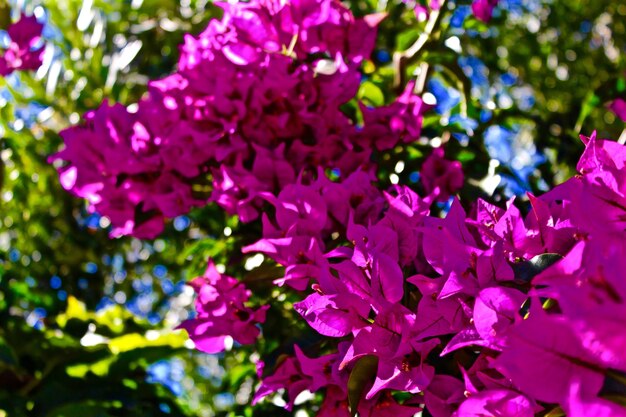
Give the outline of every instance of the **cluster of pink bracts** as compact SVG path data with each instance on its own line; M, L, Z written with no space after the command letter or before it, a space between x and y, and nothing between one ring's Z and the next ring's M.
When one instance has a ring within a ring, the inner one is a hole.
M43 50L40 48L36 48L41 36L43 25L37 21L34 16L26 16L22 15L20 20L10 25L7 29L7 33L10 39L10 43L0 57L0 76L6 76L17 70L24 71L38 69L42 62L42 56Z
M76 195L88 199L92 210L109 217L114 227L112 235L131 234L138 237L154 237L162 231L164 219L187 213L193 207L215 202L245 222L256 219L267 194L275 194L302 176L316 176L318 168L333 169L343 178L358 170L373 170L371 157L374 150L382 151L419 138L423 114L428 108L410 86L393 104L375 109L361 105L364 122L360 127L341 111L341 106L354 98L360 85L359 64L373 52L377 26L382 16L372 15L357 20L339 1L258 1L245 3L219 3L224 10L223 19L212 21L198 37L186 36L176 73L149 85L149 97L138 103L138 110L132 113L122 106L105 104L86 116L86 123L61 132L66 148L52 158L66 161L60 172L62 185Z
M336 350L313 359L296 347L296 355L279 364L272 375L263 379L254 401L285 388L290 408L299 392L325 390L327 396L317 416L348 416L348 381L352 370L363 360L374 360L375 368L357 409L361 416L412 416L425 407L434 417L506 416L531 417L559 406L570 416L626 416L626 409L606 399L612 393L606 388L626 373L626 282L621 273L626 266L626 169L626 146L592 137L584 138L587 148L578 165L579 175L540 197L530 196L530 214L522 216L511 200L504 210L479 199L468 216L456 199L445 219L428 216L434 195L421 198L405 186L397 186L388 192L379 192L364 173L355 173L342 184L321 180L309 185L289 185L272 201L276 215L264 217L264 238L243 251L264 253L286 269L278 284L309 292L294 308L319 334L336 340ZM184 325L199 349L213 352L217 350L205 327L206 319L198 318ZM247 310L239 326L259 323L258 316L263 311ZM400 404L390 395L395 390L415 395ZM557 263L528 274L547 258ZM198 299L197 309L206 309L206 303ZM256 327L247 327L256 334Z
M148 96L133 113L122 106L105 104L86 116L86 124L61 132L67 147L54 157L67 162L59 171L63 187L89 200L91 209L111 218L115 235L157 236L165 220L212 201L248 222L258 218L264 206L262 238L242 251L263 254L285 269L275 283L303 295L293 309L325 339L324 350L300 349L268 370L261 360L255 403L284 389L288 410L302 391L326 393L317 417L349 417L355 408L361 417L410 417L426 409L433 417L533 417L560 408L569 416L626 417L626 409L609 399L626 373L626 263L626 148L613 141L584 138L586 149L578 165L579 175L540 197L530 196L530 212L524 216L510 200L503 209L480 199L467 214L456 198L444 219L429 215L432 205L455 194L464 183L460 162L445 160L443 149L435 149L423 164L421 176L425 197L400 184L382 192L377 186L372 154L419 138L425 104L409 87L393 104L378 108L362 107L363 125L359 127L339 109L355 96L360 82L359 64L372 53L379 15L356 19L336 0L257 0L246 3L222 4L224 15L197 37L187 36L181 51L178 73L150 84ZM199 350L211 353L224 351L229 338L240 344L252 344L260 334L268 306L249 307L250 290L234 278L220 274L211 262L204 276L195 279L197 317L182 324ZM484 21L491 14L495 1L476 1L474 13ZM355 386L348 381L356 369L371 378ZM198 192L204 185L212 189L210 196Z

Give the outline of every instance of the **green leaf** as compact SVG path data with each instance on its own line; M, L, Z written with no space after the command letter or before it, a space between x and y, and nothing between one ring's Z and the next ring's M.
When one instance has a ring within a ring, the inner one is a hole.
M563 258L562 255L554 253L546 253L544 254L538 255L529 260L518 263L513 265L513 268L516 278L527 282L531 281L534 277Z
M70 365L66 369L67 374L72 377L77 378L84 378L87 373L91 371L94 375L101 376L105 376L108 374L111 364L115 361L116 357L108 357L104 359L96 362L91 365L83 364Z
M459 161L464 164L475 159L476 157L475 153L469 150L462 149L458 154L456 158Z
M399 34L396 39L397 43L397 50L401 50L400 51L408 49L417 39L419 36L419 31L415 30L408 30Z
M7 1L5 0L0 0L0 29L5 30L6 30L11 22L11 15L10 17L11 12L10 7Z
M422 151L414 147L407 147L407 151L409 160L416 160L422 158L424 155Z
M255 366L252 364L243 364L231 368L228 374L229 382L230 386L237 387L246 377L255 375Z
M378 107L384 105L385 101L384 93L382 91L377 85L369 81L365 81L360 87L358 94L358 98L368 104Z
M67 309L65 314L59 315L57 319L58 324L64 328L68 321L72 319L76 319L82 321L87 320L89 317L85 304L73 296L69 296L67 302Z
M591 113L600 103L600 98L593 92L589 92L582 103L581 110L576 124L575 131L580 132L583 124L585 120Z
M348 382L348 397L351 417L354 417L357 413L357 409L365 389L369 386L375 377L377 372L378 358L375 356L367 355L358 360L351 372Z

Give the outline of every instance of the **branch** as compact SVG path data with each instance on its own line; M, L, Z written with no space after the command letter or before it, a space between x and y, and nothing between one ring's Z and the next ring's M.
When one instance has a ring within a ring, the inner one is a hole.
M421 33L417 40L406 50L395 52L393 56L393 63L396 70L395 74L394 85L397 89L401 89L406 84L405 73L407 64L417 59L430 39L433 33L437 31L440 25L444 10L447 4L447 0L443 0L439 9L431 11L429 18L423 33Z

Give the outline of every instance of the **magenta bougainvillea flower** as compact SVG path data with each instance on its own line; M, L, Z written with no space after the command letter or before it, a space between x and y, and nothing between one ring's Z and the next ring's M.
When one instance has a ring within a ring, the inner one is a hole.
M511 328L507 347L495 362L495 367L525 393L538 400L550 403L566 403L570 394L569 389L575 378L581 378L584 382L580 389L585 395L596 396L601 388L604 370L595 364L593 359L580 342L565 317L550 317L539 308L535 308L528 319Z
M378 107L368 107L361 103L361 109L363 113L364 125L360 135L367 137L374 146L379 150L391 149L399 143L409 143L417 141L420 137L424 113L433 107L428 105L418 96L413 93L416 82L411 81L400 96L392 103L386 106Z
M157 146L158 139L151 135L147 128L150 124L143 114L132 114L119 104L111 106L106 104L86 115L86 124L64 130L61 134L65 141L65 148L55 156L71 163L60 169L61 186L90 201L90 210L107 214L115 226L113 236L131 233L146 237L155 236L162 228L163 216L175 216L205 202L193 195L192 189L183 170L175 166L166 167L161 154L166 150ZM190 149L194 147L193 137L197 137L198 145L194 158L203 151L199 148L205 138L198 136L188 136ZM139 220L134 216L138 206L145 216ZM103 137L111 138L103 141Z
M341 337L350 334L359 329L369 324L366 319L369 312L370 306L361 300L350 297L347 293L343 294L321 295L318 293L313 293L301 302L294 305L294 307L312 327L322 335L333 337Z
M621 119L626 122L626 103L625 99L617 98L609 104L609 106L610 110L614 113Z
M472 4L472 11L476 18L484 22L490 22L494 8L498 5L498 0L474 0Z
M266 216L264 231L268 236L245 250L263 252L288 269L296 264L310 266L300 290L315 289L294 307L317 333L338 340L334 368L336 387L324 403L324 414L334 410L340 415L345 415L344 393L348 388L343 382L364 358L376 358L357 410L363 414L416 412L416 404L407 401L398 403L389 399L389 392L400 391L411 395L435 417L481 416L485 415L530 417L558 406L567 411L575 407L607 415L624 412L620 406L604 398L601 389L610 372L624 372L626 362L624 333L626 288L620 279L626 253L621 222L623 180L621 170L626 159L623 145L593 137L583 138L586 148L578 167L581 174L541 196L529 195L528 213L525 217L509 200L504 209L479 200L468 215L456 198L445 218L429 217L429 206L436 200L437 192L424 199L402 186L383 194L386 204L378 207L367 217L356 216L360 206L348 203L353 197L348 193L334 195L333 205L342 206L341 199L346 200L347 216L332 217L331 205L320 203L317 195L325 196L320 182L300 189L297 199L284 195L290 211ZM314 243L315 253L300 249L299 254L285 257L272 247L285 235ZM466 363L455 361L460 377L439 369L436 355L448 360L465 356L474 358ZM595 216L613 220L600 227L585 211L583 199L597 199ZM534 277L523 271L537 267L546 255L559 261ZM345 234L347 245L335 247L327 237L333 233ZM310 217L326 222L324 227L309 224Z
M347 399L347 391L345 387L347 383L347 375L338 373L337 353L309 359L299 347L295 345L295 356L288 357L280 362L271 376L264 378L253 399L253 403L257 403L261 399L282 389L287 389L289 401L285 407L290 411L293 407L293 402L300 393L306 390L316 392L325 387L328 392L332 392L325 408L348 409L343 404ZM257 368L260 374L264 369L265 364L259 361Z
M444 152L443 148L436 148L425 161L420 172L421 176L421 181L427 194L435 193L438 201L446 201L453 194L454 194L462 188L464 181L464 177L460 161L451 161L444 158Z
M257 324L264 322L268 306L264 306L257 309L250 308L245 305L251 294L242 283L233 278L219 273L213 263L210 262L204 275L191 281L190 285L195 289L197 296L195 304L197 315L194 319L185 321L180 327L186 330L197 349L209 353L216 353L224 351L226 346L226 340L229 336L236 342L242 344L253 344L260 333Z
M198 37L187 35L183 44L177 72L167 78L149 83L149 97L137 103L137 112L114 109L115 117L105 102L95 113L86 114L85 123L62 132L68 150L59 153L51 159L64 161L60 174L67 190L90 201L90 209L110 218L114 236L128 234L152 239L162 231L164 219L184 214L194 206L213 201L245 222L255 220L271 194L277 195L300 176L316 176L320 168L334 169L343 179L360 170L367 172L373 165L370 158L374 150L388 150L399 144L418 140L426 105L409 88L391 105L374 109L364 108L364 125L360 126L340 109L356 96L361 78L360 64L371 55L376 37L376 27L384 15L379 14L356 18L337 0L301 1L256 1L218 4L225 11L221 20L213 20ZM85 153L93 160L107 161L107 169L85 162ZM103 150L113 148L119 161L109 161ZM93 128L93 118L103 119L101 128ZM103 145L93 148L95 140Z
M133 109L105 103L85 116L84 123L61 132L66 147L50 159L58 161L62 187L89 201L89 209L111 218L113 235L158 236L165 220L211 202L245 222L258 221L243 253L260 253L280 271L270 279L290 296L289 308L321 342L313 346L288 344L278 360L256 360L260 382L253 399L255 404L269 396L285 395L286 410L294 410L296 398L305 391L324 393L317 416L408 417L425 410L434 417L535 416L560 408L573 415L623 415L623 408L606 393L606 385L626 371L626 285L622 279L626 254L626 147L614 141L583 137L584 152L577 167L579 174L544 194L505 202L497 206L480 199L470 206L455 196L465 184L461 162L446 159L444 148L434 149L421 165L421 195L403 184L380 190L377 154L420 139L424 113L430 109L414 91L413 83L387 105L373 108L360 103L352 108L362 117L352 119L341 109L356 97L361 80L360 65L372 54L380 14L356 18L337 0L255 0L247 2L218 3L225 13L197 36L186 35L176 73L149 84L147 96ZM211 262L205 274L191 282L196 292L196 316L182 324L199 350L210 353L224 352L230 340L242 345L253 344L260 335L268 306L250 306L251 292L238 279L221 274ZM498 1L476 0L471 7L479 20L488 21ZM612 109L619 115L622 104L616 99ZM436 10L442 3L431 1L428 10Z
M6 76L17 70L34 70L38 69L42 62L42 55L43 51L37 44L40 40L43 28L43 24L39 23L34 16L27 16L22 14L18 21L9 25L7 32L11 41L0 58L0 76Z
M575 417L597 416L598 417L626 417L626 408L618 405L614 402L601 398L593 396L584 397L580 390L581 384L582 384L580 380L575 380L570 386L569 403L563 407L566 411L568 416Z
M263 398L282 389L287 390L288 403L284 406L288 410L292 410L296 397L302 392L308 389L312 384L312 380L304 374L296 357L287 357L277 366L272 375L266 377L262 379L261 386L257 389L252 401L253 405L257 403ZM264 368L265 364L261 362L257 366L257 371L260 375Z

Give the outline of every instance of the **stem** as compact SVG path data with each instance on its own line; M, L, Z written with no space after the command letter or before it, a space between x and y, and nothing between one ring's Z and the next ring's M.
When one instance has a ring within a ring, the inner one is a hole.
M430 70L430 66L427 62L423 62L420 64L418 76L414 90L414 94L421 95L424 91Z
M626 144L626 127L622 132L618 140L618 143L623 144L621 145Z
M447 0L443 0L439 10L432 10L425 28L413 45L410 46L407 50L394 53L393 61L396 72L394 82L395 87L401 90L406 83L406 77L405 73L407 65L418 58L434 32L438 30L443 16L443 12L447 4Z
M19 390L19 395L26 396L37 387L38 387L43 380L48 376L60 361L59 359L54 359L47 363L40 377L35 377Z
M292 38L290 44L287 49L286 54L286 55L290 57L292 56L296 45L298 40L298 33L300 32L297 32Z

